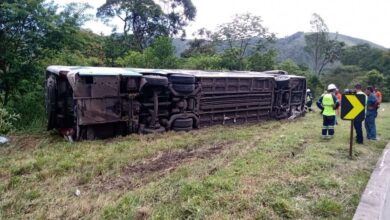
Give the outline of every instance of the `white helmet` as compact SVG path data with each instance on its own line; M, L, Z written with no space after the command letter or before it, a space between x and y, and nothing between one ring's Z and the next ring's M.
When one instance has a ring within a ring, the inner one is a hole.
M311 90L309 89L307 89L306 92L311 92Z
M335 90L338 88L334 85L336 84L329 84L327 90Z

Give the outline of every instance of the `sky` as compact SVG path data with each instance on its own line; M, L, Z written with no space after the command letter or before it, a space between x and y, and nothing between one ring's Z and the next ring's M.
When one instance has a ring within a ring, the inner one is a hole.
M212 30L216 28L218 24L229 22L234 15L248 12L262 17L263 25L268 28L270 32L275 33L278 38L288 36L299 31L309 32L311 28L310 20L313 13L317 13L323 18L329 29L329 31L367 40L385 47L390 48L390 0L191 0L197 9L197 15L195 19L186 29L188 38L195 31L203 27ZM85 24L85 28L88 28L97 33L109 34L112 28L104 24L96 19ZM87 2L95 8L91 13L95 13L97 8L105 2L105 0L95 0L91 1L83 0L79 0L76 2ZM59 4L66 4L75 0L54 0ZM116 20L113 25L121 25L120 21Z

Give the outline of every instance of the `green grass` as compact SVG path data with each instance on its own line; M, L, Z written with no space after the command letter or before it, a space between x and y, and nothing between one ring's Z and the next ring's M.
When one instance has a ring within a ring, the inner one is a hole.
M383 110L377 119L378 141L354 146L354 155L351 161L348 156L350 122L342 120L336 128L336 137L331 140L322 140L320 133L322 118L318 113L312 113L293 121L269 121L254 125L246 125L226 127L220 126L198 130L188 133L168 133L144 136L136 135L100 141L88 141L72 144L51 133L40 133L12 136L10 145L0 147L0 219L41 219L76 218L127 219L137 218L164 219L271 219L292 218L311 219L324 218L351 219L358 204L360 196L378 159L390 136L390 104L382 104ZM159 170L147 169L148 164L152 164L168 153L189 152L198 152L214 147L222 147L222 151L209 157L189 157L178 160L166 169ZM134 172L129 168L146 168L145 172ZM82 192L80 196L73 195L77 188Z

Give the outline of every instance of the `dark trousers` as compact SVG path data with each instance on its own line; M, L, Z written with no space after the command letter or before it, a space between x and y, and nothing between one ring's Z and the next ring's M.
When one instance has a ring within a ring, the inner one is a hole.
M363 142L363 138L362 123L364 121L360 120L354 120L353 123L356 133L356 142L360 144L364 143Z
M312 101L307 101L306 103L307 109L309 112L313 111L311 107L312 105Z
M375 140L376 138L376 130L375 119L377 115L376 113L370 113L372 114L367 114L365 121L365 126L367 135L367 139Z
M336 116L325 116L324 114L323 119L323 123L322 134L324 137L328 136L333 137L334 133L334 129L335 121Z

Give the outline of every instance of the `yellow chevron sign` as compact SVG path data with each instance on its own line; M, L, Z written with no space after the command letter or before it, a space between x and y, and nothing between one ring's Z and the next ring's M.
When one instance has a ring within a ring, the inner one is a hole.
M363 120L365 116L365 112L366 96L363 94L352 94L350 95L344 95L342 96L341 107L341 118L344 120L354 120L356 119Z

